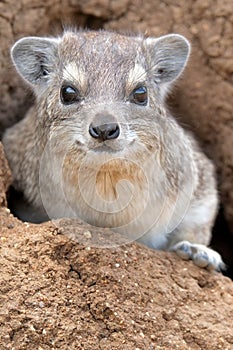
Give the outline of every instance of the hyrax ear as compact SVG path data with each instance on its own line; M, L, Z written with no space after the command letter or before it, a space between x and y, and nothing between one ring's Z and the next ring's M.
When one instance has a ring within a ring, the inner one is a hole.
M54 70L57 54L58 39L54 39L35 37L25 37L16 42L12 48L11 52L11 56L17 70L24 79L28 82L33 85L38 85L44 83L47 79L50 73Z
M146 39L146 44L149 49L151 61L150 63L152 71L154 76L154 80L158 83L167 83L171 82L177 78L182 72L185 66L189 56L190 50L190 45L187 39L181 35L175 34L171 34L156 38L150 38L150 37Z

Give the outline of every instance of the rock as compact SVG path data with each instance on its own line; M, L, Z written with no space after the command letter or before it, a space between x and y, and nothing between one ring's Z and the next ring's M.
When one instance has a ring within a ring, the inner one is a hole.
M7 204L6 199L6 193L12 181L11 174L8 164L8 163L5 157L3 147L1 141L0 144L0 207L6 207Z
M77 234L75 241L62 234L50 223L39 225L17 223L9 216L1 230L1 262L0 285L1 310L0 349L112 349L142 349L229 349L233 347L232 321L233 317L233 282L219 273L210 273L194 266L192 262L182 261L172 253L153 251L137 244L131 244L110 249L88 247L77 242L79 238ZM88 225L80 225L80 237L86 232L95 233L95 228ZM13 223L15 227L8 228Z

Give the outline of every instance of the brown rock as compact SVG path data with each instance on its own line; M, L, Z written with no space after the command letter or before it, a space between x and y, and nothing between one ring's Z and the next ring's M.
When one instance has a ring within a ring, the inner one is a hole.
M41 225L23 224L8 216L1 229L1 249L0 296L1 302L0 323L0 349L30 350L39 349L94 349L130 349L199 349L212 350L233 348L232 320L233 316L233 286L232 281L218 273L210 273L194 266L192 262L184 262L171 253L153 251L143 246L132 244L110 249L93 248L82 245L77 242L86 231L95 235L96 229L88 225L81 225L75 241L70 239L64 234L60 234L56 227L49 223Z
M5 206L5 208L7 204L6 199L6 193L12 181L11 174L8 164L8 163L5 157L3 147L1 141L0 143L0 207Z

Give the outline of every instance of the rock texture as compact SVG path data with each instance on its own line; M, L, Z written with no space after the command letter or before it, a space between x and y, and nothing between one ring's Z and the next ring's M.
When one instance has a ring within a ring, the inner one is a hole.
M0 309L0 349L5 350L11 349L20 350L51 350L55 349L78 350L122 350L195 349L212 350L233 348L233 282L217 273L211 274L194 266L191 262L184 262L171 253L156 252L135 244L124 246L117 249L100 249L83 246L58 233L55 227L50 224L38 226L19 223L7 213L0 218L2 222L1 237ZM87 228L94 234L94 228L81 226L79 234L82 235Z
M116 350L213 349L233 349L233 282L219 273L209 273L196 267L190 262L184 262L171 253L155 252L145 247L133 244L113 249L99 249L78 243L86 233L102 235L112 234L80 223L75 241L69 238L69 232L62 231L52 224L34 225L21 222L13 217L6 205L6 192L11 180L10 173L1 147L0 150L0 346L1 350L49 350L58 349L93 350L106 349ZM16 39L26 35L58 34L62 27L73 26L139 31L155 36L174 31L185 35L192 41L193 49L189 67L168 102L175 111L182 124L193 131L200 139L208 155L213 158L217 166L220 192L224 214L233 233L233 137L232 133L233 53L233 17L231 0L218 1L204 0L168 0L164 1L116 0L50 0L45 2L41 0L6 0L0 3L0 84L1 88L0 121L1 131L22 117L32 101L31 94L16 74L10 62L9 49ZM228 245L229 262L232 258L232 247ZM220 224L219 232L226 229Z
M0 144L0 208L2 207L6 207L7 205L6 193L12 181L11 174L8 164L8 163L5 157L3 147L1 141Z

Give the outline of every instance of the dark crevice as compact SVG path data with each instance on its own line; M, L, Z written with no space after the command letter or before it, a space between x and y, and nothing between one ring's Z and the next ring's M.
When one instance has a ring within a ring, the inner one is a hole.
M96 17L92 15L90 15L86 17L85 27L89 29L95 30L102 29L103 29L104 25L104 23L107 21L102 18Z
M22 192L17 191L11 186L8 191L7 193L7 197L8 207L13 215L23 222L29 222L37 224L44 222L49 221L49 219L46 213L38 210L36 210L26 201Z
M218 214L214 227L213 232L211 243L211 247L220 253L227 267L225 271L223 271L223 274L229 277L233 280L233 253L232 255L233 249L233 235L230 230L226 219L224 214L224 210L223 207L221 207Z
M105 23L109 21L108 20L103 18L104 17L99 17L92 15L87 15L80 12L75 12L74 10L70 16L65 19L58 17L53 18L50 24L50 31L54 36L60 35L63 31L82 28L94 30L103 29Z
M76 268L75 270L71 264L70 267L69 274L72 273L73 273L77 274L78 278L78 279L82 280L82 276L80 272L80 270L79 272Z

